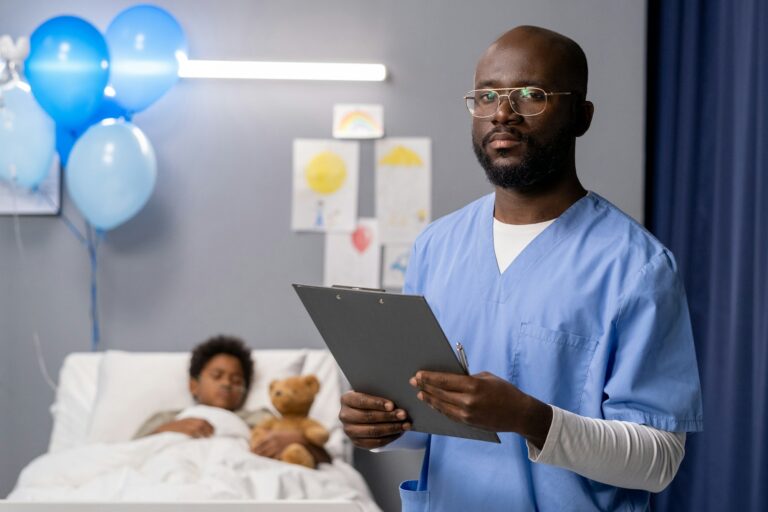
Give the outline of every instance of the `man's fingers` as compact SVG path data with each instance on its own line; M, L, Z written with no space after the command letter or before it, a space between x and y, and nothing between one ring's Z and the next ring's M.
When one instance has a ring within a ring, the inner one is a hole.
M448 391L442 388L437 387L430 384L423 383L420 387L421 391L429 395L434 399L460 407L465 407L469 405L467 401L468 396L464 393L453 391Z
M402 421L407 419L407 414L403 409L398 409L391 411L380 411L368 409L364 410L347 407L343 407L339 414L339 419L344 423L372 424L377 423L386 423Z
M418 371L411 381L411 384L417 387L421 387L425 385L429 385L450 391L459 391L463 392L470 391L475 384L475 377L442 372Z
M441 400L433 395L421 391L418 395L420 399L439 412L458 422L469 423L468 419L467 411L451 403Z
M358 424L344 424L344 432L351 438L356 440L367 439L376 439L385 438L401 434L405 431L410 429L410 423L399 423Z
M351 408L360 409L384 411L390 411L394 410L394 403L390 400L383 398L352 391L350 391L341 396L341 404Z

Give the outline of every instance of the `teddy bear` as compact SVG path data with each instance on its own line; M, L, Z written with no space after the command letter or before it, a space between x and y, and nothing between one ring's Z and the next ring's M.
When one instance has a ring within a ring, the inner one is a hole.
M315 397L319 390L320 385L316 375L307 375L290 377L280 380L275 380L270 383L269 390L270 399L276 410L280 413L282 417L271 417L264 420L255 426L252 431L250 444L252 449L266 436L273 431L300 431L306 439L315 446L322 447L328 440L329 434L326 428L315 420L309 418L308 414ZM309 468L315 468L317 463L313 455L304 445L297 443L290 443L276 458L285 462L303 465Z

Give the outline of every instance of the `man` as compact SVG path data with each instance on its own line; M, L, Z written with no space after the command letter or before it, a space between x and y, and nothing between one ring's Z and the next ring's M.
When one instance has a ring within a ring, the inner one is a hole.
M420 371L410 380L419 398L454 420L499 433L501 444L411 433L407 413L385 398L350 392L342 396L340 417L350 438L361 448L427 446L419 487L408 481L402 489L404 509L443 511L532 511L647 510L650 492L658 492L670 483L683 457L685 433L703 428L698 374L684 290L671 254L639 225L601 197L582 188L575 169L575 139L588 131L594 110L587 94L587 61L579 45L564 36L538 27L519 27L508 32L491 45L477 64L474 89L465 99L472 118L472 139L475 152L495 192L431 224L416 240L403 291L425 295L449 340L463 343L473 376Z
M189 390L196 403L209 406L222 408L236 413L251 428L271 415L268 410L248 411L241 409L247 398L253 375L253 362L250 349L238 338L227 336L218 336L209 339L195 347L192 352L189 371ZM180 411L162 411L149 418L139 429L134 438L165 432L178 432L197 438L214 436L214 427L205 419L192 417L180 419L175 419ZM299 443L308 448L319 462L330 462L330 456L324 449L316 446L299 433L287 432L273 432L251 449L255 454L273 458L291 443Z

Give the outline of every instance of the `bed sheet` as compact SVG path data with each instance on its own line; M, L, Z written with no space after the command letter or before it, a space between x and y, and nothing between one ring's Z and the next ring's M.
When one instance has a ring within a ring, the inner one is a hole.
M61 450L38 457L24 469L14 490L8 497L9 501L153 502L228 500L338 499L355 501L367 512L379 511L359 473L346 462L337 459L331 464L322 464L315 470L262 457L249 453L247 440L235 437L217 437L198 439L175 433L165 433L123 443L99 443Z

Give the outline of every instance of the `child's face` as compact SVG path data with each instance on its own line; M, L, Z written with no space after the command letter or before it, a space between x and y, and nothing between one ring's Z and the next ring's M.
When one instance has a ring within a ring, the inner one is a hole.
M244 375L240 362L236 357L226 354L218 354L209 360L201 372L198 379L190 379L190 391L199 404L223 408L232 411L240 407L245 398Z

